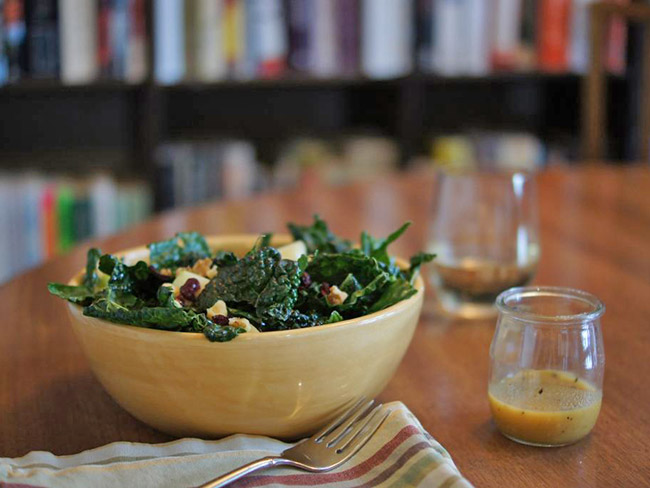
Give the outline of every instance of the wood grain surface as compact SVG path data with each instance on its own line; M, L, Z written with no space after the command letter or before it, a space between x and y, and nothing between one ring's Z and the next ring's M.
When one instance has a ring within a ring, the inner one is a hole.
M599 296L608 308L603 320L606 360L603 409L592 435L573 446L551 449L524 447L501 437L491 421L486 395L489 345L495 321L461 322L439 316L429 294L414 340L398 372L382 394L382 401L401 400L415 413L426 429L448 449L460 469L477 487L646 486L650 483L650 280L650 169L638 167L606 167L552 168L539 175L542 257L535 283L582 288ZM178 230L195 229L207 234L246 232L282 231L287 220L307 222L315 212L324 216L337 232L354 239L361 228L377 234L387 233L407 219L415 223L393 250L397 254L407 254L423 248L432 201L433 176L427 173L414 173L394 179L333 189L305 188L298 192L266 195L247 200L218 203L165 215L122 234L80 246L75 251L20 276L0 288L0 457L19 457L34 449L69 454L119 440L149 442L168 441L170 437L146 427L115 404L94 378L67 321L63 302L47 294L46 282L65 280L83 265L85 250L91 244L110 252L169 236Z

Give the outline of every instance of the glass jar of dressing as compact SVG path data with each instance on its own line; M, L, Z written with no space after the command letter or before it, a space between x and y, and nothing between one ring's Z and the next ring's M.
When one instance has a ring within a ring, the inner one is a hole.
M603 303L591 294L576 289L553 287L524 287L510 289L500 294L496 301L499 317L490 350L490 370L488 397L493 417L498 428L506 437L521 443L537 446L562 446L578 441L591 431L597 419L601 406L603 377L605 361L600 319L605 309Z

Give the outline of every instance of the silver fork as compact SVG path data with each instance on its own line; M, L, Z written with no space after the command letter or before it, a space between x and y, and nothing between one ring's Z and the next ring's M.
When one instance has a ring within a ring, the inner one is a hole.
M382 405L378 404L373 408L374 400L369 401L362 399L338 418L309 438L286 450L279 456L269 456L252 462L199 486L198 488L216 488L224 486L252 472L274 466L286 465L312 472L324 472L335 468L346 462L366 444L390 414L390 410L382 410Z

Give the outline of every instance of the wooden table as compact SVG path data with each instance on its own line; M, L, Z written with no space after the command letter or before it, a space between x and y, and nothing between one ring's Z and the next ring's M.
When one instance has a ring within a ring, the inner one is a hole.
M553 450L521 446L502 437L492 424L486 398L488 350L495 322L458 323L435 315L429 298L413 341L403 363L381 398L402 401L419 417L425 427L450 451L460 469L476 486L551 486L647 486L650 482L650 258L650 170L641 168L598 167L581 169L550 169L539 176L540 190L542 257L537 283L582 288L599 296L608 306L603 320L607 362L602 413L592 435L576 445ZM0 344L0 457L18 457L32 450L48 450L58 454L68 454L119 440L162 442L170 438L143 425L117 406L95 380L68 323L63 302L47 294L46 282L65 280L83 264L86 245L31 271L0 288L1 339ZM409 218L415 222L405 238L396 244L394 252L407 254L424 246L432 185L430 175L412 174L389 181L327 190L315 188L293 193L264 195L251 200L221 203L168 214L115 237L93 242L108 252L166 237L181 229L194 229L207 233L282 231L286 220L307 222L315 211L330 221L336 231L352 239L360 228L384 235Z

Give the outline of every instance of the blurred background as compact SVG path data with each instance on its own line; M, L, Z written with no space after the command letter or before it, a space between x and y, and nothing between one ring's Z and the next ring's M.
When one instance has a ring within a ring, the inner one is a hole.
M585 164L598 160L617 164L648 159L650 132L650 66L649 1L621 0L0 0L0 283L19 272L65 251L86 238L110 234L149 217L152 213L220 199L243 198L255 192L366 180L417 166L486 166L532 169L554 164Z

